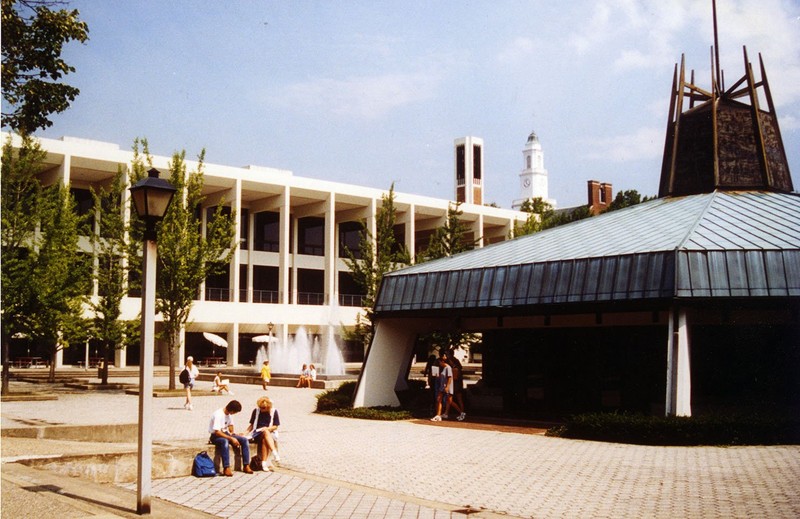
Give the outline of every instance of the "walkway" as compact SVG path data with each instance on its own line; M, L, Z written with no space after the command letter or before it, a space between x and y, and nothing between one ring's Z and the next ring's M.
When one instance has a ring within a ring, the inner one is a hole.
M272 387L268 390L281 414L281 467L278 472L202 479L189 476L153 481L153 495L165 501L221 517L242 518L296 517L460 517L592 517L800 517L800 446L706 447L648 447L556 439L528 433L445 422L438 424L423 421L383 422L344 419L312 414L317 390ZM2 403L2 428L41 423L100 424L136 422L138 398L124 394L60 394L56 401ZM228 397L196 397L194 411L184 411L182 397L154 399L154 441L195 440L199 450L205 447L209 415L228 401ZM236 426L243 428L257 397L263 393L259 386L234 385L233 389L247 411L235 417ZM3 461L28 453L14 451L14 442L3 441ZM7 511L8 463L3 464L3 517ZM39 441L21 448L47 450L47 442ZM105 511L110 516L128 516L123 510ZM135 508L135 493L130 493L130 508ZM159 514L160 501L153 504L154 515Z

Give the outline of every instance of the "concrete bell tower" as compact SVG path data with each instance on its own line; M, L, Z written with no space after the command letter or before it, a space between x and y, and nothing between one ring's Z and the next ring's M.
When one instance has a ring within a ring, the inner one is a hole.
M512 203L512 209L519 209L525 200L538 197L549 203L555 208L556 201L548 198L548 174L543 165L543 154L542 147L535 132L531 132L523 149L524 168L519 174L520 197Z
M483 205L483 181L482 177L483 169L483 139L476 137L467 136L462 138L455 139L454 144L455 182L456 202Z

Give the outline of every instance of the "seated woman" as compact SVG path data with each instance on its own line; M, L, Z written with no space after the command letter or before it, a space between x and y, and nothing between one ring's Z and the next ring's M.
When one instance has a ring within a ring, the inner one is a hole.
M274 409L270 397L263 396L257 400L257 408L252 411L246 434L251 435L258 448L258 454L266 470L274 470L273 466L267 463L270 453L273 455L273 462L280 463L280 457L276 447L277 436L277 430L280 424L279 415L277 409Z
M317 375L317 371L314 365L315 364L310 364L309 367L309 374L307 378L306 379L306 386L310 389L312 385L311 382L316 381Z
M307 364L303 364L297 386L295 387L299 388L303 387L306 383L307 379L310 375Z
M224 381L221 377L221 372L218 371L214 379L212 389L213 393L218 391L221 396L222 391L226 391L230 395L235 394L229 390L228 384L229 382L226 378Z

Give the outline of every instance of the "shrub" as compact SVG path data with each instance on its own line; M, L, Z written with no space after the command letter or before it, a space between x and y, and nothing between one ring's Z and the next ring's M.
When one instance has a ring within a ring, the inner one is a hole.
M400 408L395 408L386 406L367 408L351 408L352 399L356 386L356 382L345 382L336 389L329 390L317 395L317 403L316 412L329 415L336 416L354 418L378 420L403 420L412 418L411 413Z
M593 413L573 416L567 419L566 423L548 430L547 435L567 438L593 440L648 445L741 445L764 444L791 444L800 442L800 419L756 414L744 415L705 415L694 417L662 417L615 413Z

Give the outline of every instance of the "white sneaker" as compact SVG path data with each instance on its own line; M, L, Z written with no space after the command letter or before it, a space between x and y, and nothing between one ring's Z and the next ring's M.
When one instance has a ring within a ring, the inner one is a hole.
M192 404L188 404L187 408L190 412L191 411L193 410L193 406Z
M280 456L278 452L274 450L273 454L273 458L274 462L280 463Z
M438 415L437 415L432 418L431 417L431 421L437 422L442 420L442 417Z
M458 421L463 421L465 419L466 415L463 411L457 418Z

